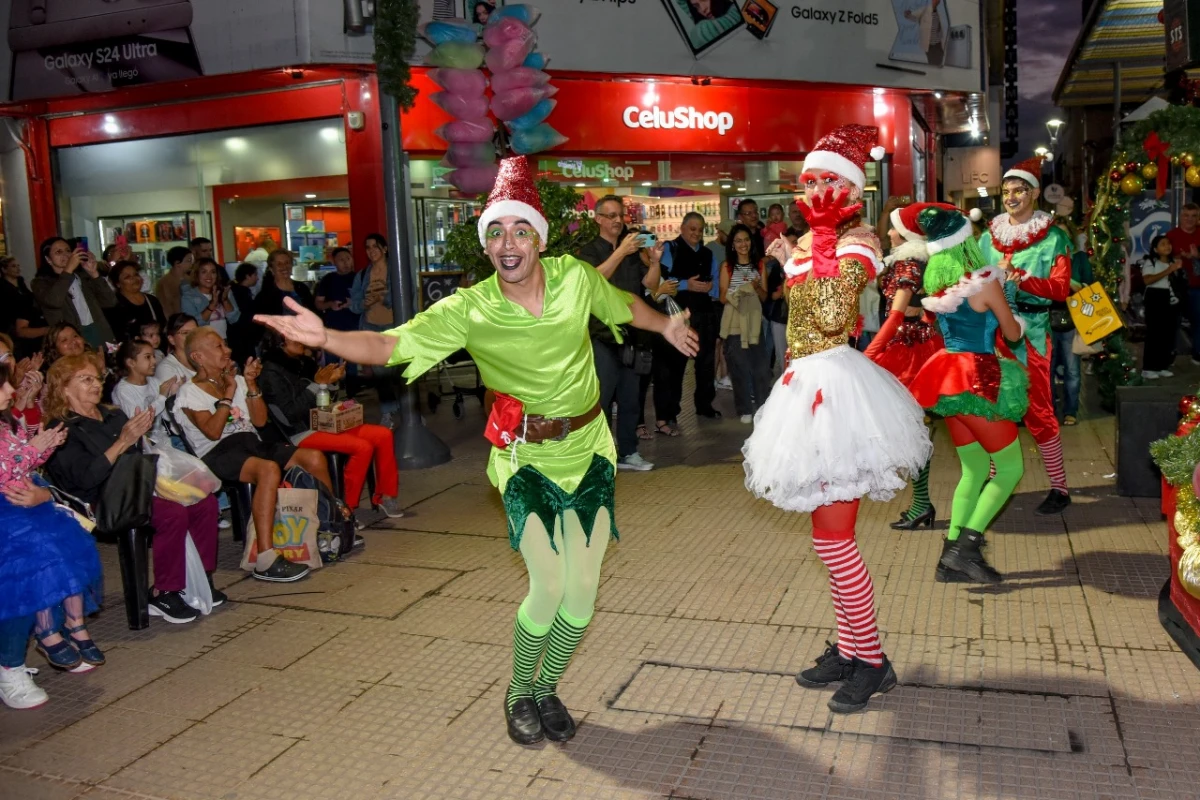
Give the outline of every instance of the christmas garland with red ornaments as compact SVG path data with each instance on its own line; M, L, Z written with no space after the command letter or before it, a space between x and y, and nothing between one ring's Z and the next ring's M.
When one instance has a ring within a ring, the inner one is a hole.
M1182 551L1176 566L1176 572L1180 583L1189 594L1200 599L1200 499L1196 496L1200 487L1200 400L1193 394L1181 399L1179 409L1182 419L1175 435L1151 444L1151 453L1165 480L1176 491L1176 508L1172 523L1177 537L1176 542Z

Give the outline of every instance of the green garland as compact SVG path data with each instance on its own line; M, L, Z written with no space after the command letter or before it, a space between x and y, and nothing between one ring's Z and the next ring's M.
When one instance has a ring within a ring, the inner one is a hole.
M1156 133L1161 141L1168 144L1168 157L1189 153L1200 158L1200 108L1192 106L1172 105L1150 114L1146 119L1135 124L1128 134L1128 140L1131 144L1130 156L1135 162L1147 163L1149 159L1142 144L1151 133Z
M594 219L577 211L583 197L570 185L539 179L537 185L543 212L548 224L548 241L544 256L549 257L574 253L598 235L598 227ZM478 216L474 216L453 227L447 232L445 261L460 267L477 282L491 275L495 268L481 249L478 233ZM485 204L487 197L481 194L477 202Z
M375 23L375 60L380 91L394 96L402 110L407 111L414 105L418 92L411 85L411 74L410 63L415 55L416 35L419 19L419 6L417 0L377 0Z
M1186 485L1191 486L1193 473L1200 460L1200 429L1196 429L1182 437L1173 435L1152 443L1149 448L1154 461L1169 484L1176 487Z

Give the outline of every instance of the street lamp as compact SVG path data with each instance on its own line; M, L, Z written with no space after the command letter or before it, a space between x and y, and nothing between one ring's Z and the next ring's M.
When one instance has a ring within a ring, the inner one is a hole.
M1063 120L1056 118L1052 118L1046 122L1046 128L1050 136L1050 145L1049 152L1045 159L1052 162L1059 144L1059 136L1065 124ZM1052 167L1051 172L1052 180L1058 180L1057 169Z

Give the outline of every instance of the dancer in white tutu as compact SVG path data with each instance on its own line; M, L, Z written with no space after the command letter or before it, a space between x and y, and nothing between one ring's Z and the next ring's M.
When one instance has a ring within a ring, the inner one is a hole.
M882 155L876 128L848 124L825 136L806 160L801 178L807 203L800 206L812 229L790 254L780 253L788 278L789 317L787 335L790 363L755 418L755 430L743 447L746 487L784 510L812 512L814 549L830 571L830 587L838 628L837 642L817 658L817 665L796 676L803 687L843 683L828 704L834 712L847 713L864 709L872 695L893 689L897 677L882 650L876 623L873 584L855 542L855 525L860 497L889 500L924 464L932 451L922 409L897 378L846 344L859 323L857 298L880 265L881 247L873 230L862 225L860 200L865 182L864 163Z

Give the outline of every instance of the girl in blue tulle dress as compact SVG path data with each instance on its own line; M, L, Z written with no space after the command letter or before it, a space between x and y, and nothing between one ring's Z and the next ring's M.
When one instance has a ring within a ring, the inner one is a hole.
M75 671L89 669L104 663L104 657L86 631L85 616L97 610L102 591L100 560L93 539L70 512L57 506L41 478L34 472L65 439L66 431L61 426L29 438L13 421L8 411L14 393L7 363L0 362L0 701L14 709L34 708L46 702L48 696L31 679L38 670L25 667L25 654L31 630L37 638L37 648L54 667Z

